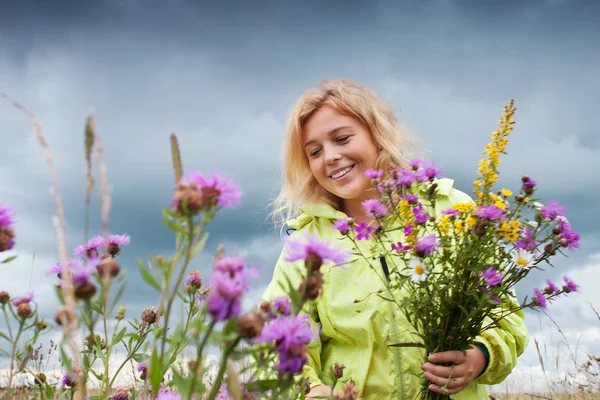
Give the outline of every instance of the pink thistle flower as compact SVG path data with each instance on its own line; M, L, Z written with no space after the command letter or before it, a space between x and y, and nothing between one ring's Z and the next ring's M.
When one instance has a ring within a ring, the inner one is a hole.
M482 272L480 276L486 281L486 285L490 287L492 287L496 286L500 284L503 278L503 274L492 267L488 267L485 271Z
M497 221L504 219L505 215L505 210L502 209L493 205L483 205L476 208L474 214L483 219L487 219Z
M563 289L566 293L577 292L579 289L579 285L578 285L566 276L563 277L565 284L563 287Z
M67 373L65 373L62 377L60 382L62 383L60 385L62 388L67 387L75 387L76 383L74 379Z
M48 268L45 272L45 276L57 275L62 273L62 266L60 262L59 262ZM69 267L71 270L75 268L75 269L81 266L81 262L77 260L70 260L69 263Z
M329 262L336 264L340 264L344 263L348 260L349 256L348 252L344 249L340 247L334 247L327 241L323 241L317 236L296 237L293 235L287 239L286 244L288 252L285 261L292 262L301 260L319 265L312 265L313 269L318 268L324 263Z
M196 289L199 289L202 285L202 281L200 272L196 270L194 270L189 272L188 277L186 281L185 286L190 286Z
M384 204L383 205L379 199L369 199L362 202L361 205L367 216L374 218L380 218L384 217L387 212L387 209Z
M410 187L416 180L417 179L415 173L412 171L399 168L398 170L397 168L398 176L398 177L396 181L396 185L400 186L402 185L408 187Z
M536 187L536 183L533 179L529 178L524 182L523 181L521 189L527 192L532 192L535 187Z
M423 164L423 160L419 159L413 159L408 162L408 166L415 171L422 167Z
M442 211L443 216L444 215L448 215L454 218L458 216L458 211L453 208L449 208Z
M412 209L412 213L414 214L415 218L415 222L418 224L422 224L426 223L429 217L425 210L424 212L423 206L420 202L417 206Z
M384 171L380 169L381 170L376 170L372 168L370 168L365 171L364 176L370 179L380 179L383 175Z
M81 245L78 245L73 251L75 256L82 257L86 256L89 258L97 258L100 254L98 249L106 246L106 238L100 236L96 236L91 239L87 242Z
M33 301L34 295L35 294L31 291L22 296L18 296L12 301L13 306L17 307L21 304L29 303Z
M547 301L545 296L538 288L534 289L534 299L537 304L543 309L546 309L547 307Z
M164 391L166 392L161 392L157 395L156 400L182 400L182 399L181 395L174 392L168 391Z
M417 240L415 247L415 254L420 257L424 257L430 254L434 251L439 247L437 235L432 234L423 237Z
M523 249L532 252L536 249L537 243L533 237L533 232L527 227L525 227L520 238L515 242L515 249Z
M559 242L565 243L563 244L570 249L579 248L579 243L580 235L576 232L571 229L571 225L568 221L559 219L558 224L562 231L559 237Z
M136 370L139 372L141 372L147 369L146 364L144 362L140 362L137 367Z
M557 293L559 292L559 288L550 280L549 279L545 281L547 285L547 288L544 290L550 293L549 294Z
M312 334L307 315L300 315L298 316L282 316L273 320L264 327L259 338L257 340L258 343L271 342L275 342L277 351L279 355L279 362L276 367L281 375L298 373L308 360L307 353L307 345L311 342Z
M198 172L194 171L181 178L180 182L186 184L194 183L199 186L199 190L202 194L205 206L217 205L224 208L231 208L240 204L242 193L240 187L231 180L217 172L212 172L205 176Z
M13 224L14 226L16 213L13 208L5 204L0 203L0 227L9 228L11 228Z
M279 297L274 300L272 304L272 309L273 309L277 311L279 315L283 315L286 316L290 315L291 309L291 303L289 298L287 297Z
M563 205L556 201L551 201L546 205L539 209L539 213L542 218L546 220L553 220L559 216L563 216L566 209Z
M402 198L412 205L416 204L418 200L418 196L411 194L408 193L408 194L403 195Z
M333 228L338 230L342 235L347 235L351 229L350 223L348 218L337 219L333 224Z
M370 235L375 229L374 227L368 226L365 222L361 222L360 224L354 227L354 229L357 234L356 240L369 240L370 236Z
M70 265L71 269L71 277L72 281L75 286L80 286L85 284L90 278L100 262L100 258L90 258L84 263L76 262Z
M415 175L418 182L425 182L430 181L430 182L439 177L441 177L441 173L442 173L441 169L435 168L434 163L427 163L422 166L422 168L417 171Z
M413 232L413 228L412 224L408 223L410 224L406 225L403 229L403 232L405 236L409 236Z
M239 315L241 307L241 297L250 290L247 281L248 272L245 261L242 257L232 256L227 256L220 259L216 262L210 285L211 289L207 299L208 303L207 312L217 321L223 321Z

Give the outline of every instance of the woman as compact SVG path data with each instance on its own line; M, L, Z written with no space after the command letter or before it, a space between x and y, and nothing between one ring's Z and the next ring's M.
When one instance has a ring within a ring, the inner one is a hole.
M431 355L423 365L421 350L414 348L388 347L390 343L414 341L409 325L402 312L395 312L391 303L372 294L385 287L382 279L387 271L385 260L381 260L381 270L370 268L364 258L356 257L342 269L336 267L324 270L324 283L321 295L308 312L311 324L318 333L309 351L309 360L303 371L310 384L309 397L331 394L319 379L317 371L327 371L337 362L345 365L344 376L353 379L361 397L367 399L417 398L422 374L433 383L429 390L439 393L455 394L455 399L488 399L484 385L500 383L512 370L529 340L522 312L508 316L500 328L483 332L468 352L450 351ZM408 158L414 156L415 141L400 125L388 105L365 88L349 81L337 79L325 82L302 95L290 114L284 146L284 157L282 189L275 203L274 215L296 231L292 234L311 234L351 249L352 243L332 227L335 220L350 217L358 223L373 223L360 205L363 201L377 196L372 183L364 174L369 168L388 170L397 167L407 168ZM286 262L284 249L263 299L271 300L284 294L280 284L288 279L296 285L300 283L303 264ZM472 202L468 195L453 188L451 179L439 179L436 214L456 203ZM380 255L374 254L371 240L358 241L362 253L376 263ZM435 364L454 362L454 368Z

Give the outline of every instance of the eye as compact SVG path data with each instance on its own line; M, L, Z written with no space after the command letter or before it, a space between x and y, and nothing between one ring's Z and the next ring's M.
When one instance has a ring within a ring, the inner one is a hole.
M320 151L319 149L316 149L312 150L309 154L309 156L314 158L315 157L319 155Z
M342 136L337 139L336 142L340 143L344 143L347 142L350 136L346 135L348 136Z

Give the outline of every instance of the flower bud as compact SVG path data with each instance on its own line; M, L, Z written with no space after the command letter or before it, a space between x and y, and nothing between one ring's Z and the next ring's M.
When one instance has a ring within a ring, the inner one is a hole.
M91 282L87 281L84 284L80 285L75 288L74 293L76 299L85 300L87 300L94 296L96 292L96 288Z
M40 320L36 322L36 326L39 330L43 330L47 328L48 327L47 323L43 320Z
M524 192L528 195L529 195L533 194L534 190L533 188L528 186L529 187L524 188Z
M304 295L305 299L311 300L315 300L318 296L320 292L323 285L323 274L319 271L314 271L308 278L308 284L306 280L307 279L303 279L301 284L298 290L301 295Z
M563 247L568 247L569 244L568 244L567 240L563 238L558 241L558 244Z
M104 278L109 277L109 276L114 278L118 275L120 271L120 267L118 263L113 257L108 257L101 260L97 267L97 270L100 276Z
M515 195L515 200L518 202L523 202L525 198L526 197L520 194L516 196Z
M72 324L75 320L75 316L73 312L65 306L61 306L55 315L55 321L56 321L58 325L63 325L63 320L68 324Z
M115 317L117 320L121 320L124 319L125 315L126 308L124 306L120 306L117 311L117 313Z
M181 215L187 215L182 205L185 203L190 214L195 215L199 213L203 205L203 196L198 189L197 185L193 183L188 185L179 183L176 188L172 203L175 207L176 212Z
M217 202L221 194L220 190L214 187L202 187L201 191L202 197L202 209L209 209L217 205Z
M307 268L311 271L318 271L323 263L323 261L322 257L318 254L314 252L308 252L308 253L305 260L305 264Z
M558 234L562 233L562 228L558 225L557 225L553 227L552 231L554 235L560 235Z
M22 303L17 306L17 313L22 319L26 319L30 317L32 313L31 307L29 303Z
M43 386L46 382L47 381L46 376L44 373L40 372L34 376L34 380L35 384L39 386Z
M10 295L5 291L0 291L0 304L7 304L10 300Z
M271 304L268 301L262 300L259 305L260 310L266 313L268 313L269 312L271 308Z
M12 249L14 245L14 236L15 238L14 232L11 228L0 226L0 252L6 251Z
M556 253L555 249L552 243L549 243L544 247L544 251L548 254L553 255L557 254Z
M337 379L341 379L343 375L343 370L345 369L345 365L340 363L338 363L336 362L334 366L333 373L335 378Z
M236 326L236 330L242 338L252 339L256 337L260 336L265 322L261 315L258 311L255 310L239 318Z
M152 324L156 322L157 317L157 313L155 308L153 307L147 307L143 312L141 318L142 316L142 321L148 324Z

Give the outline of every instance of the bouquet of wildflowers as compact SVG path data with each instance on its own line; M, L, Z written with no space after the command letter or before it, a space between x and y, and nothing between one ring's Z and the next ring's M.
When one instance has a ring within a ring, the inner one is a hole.
M391 265L387 299L396 303L411 325L419 343L397 343L392 345L424 347L426 354L452 350L467 350L481 332L496 327L503 318L525 308L544 308L557 297L577 290L578 286L566 277L561 287L548 280L545 288L535 289L532 296L519 305L514 296L513 287L534 269L541 269L542 263L550 263L556 254L579 246L579 235L572 230L563 206L553 201L543 204L533 197L536 190L536 182L525 175L516 195L509 189L493 189L498 179L499 155L504 152L513 126L514 104L512 100L505 109L500 128L493 133L491 142L485 148L486 157L480 161L478 176L474 183L475 202L455 203L451 208L436 211L436 195L440 170L419 160L410 161L410 169L399 168L391 171L370 170L365 173L377 186L380 197L362 202L366 213L374 220L374 224L362 223L350 231L345 220L336 221L336 226L353 240L360 240L374 233L379 249ZM450 398L427 390L431 383L423 377L422 396L427 399ZM390 232L402 230L400 242L392 239ZM393 294L405 289L409 295L398 298Z

